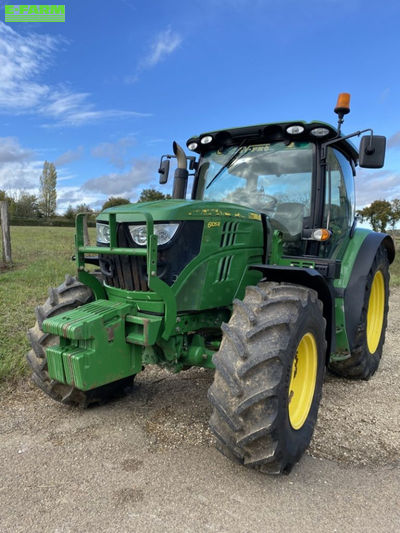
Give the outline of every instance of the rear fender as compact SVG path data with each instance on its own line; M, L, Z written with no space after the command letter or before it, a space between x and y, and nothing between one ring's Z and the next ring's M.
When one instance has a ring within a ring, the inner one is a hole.
M384 246L387 251L389 262L392 263L395 256L395 249L393 240L389 235L375 232L370 232L363 241L358 251L347 286L344 291L345 326L350 349L353 350L358 326L360 322L365 294L366 280L377 252L380 246Z

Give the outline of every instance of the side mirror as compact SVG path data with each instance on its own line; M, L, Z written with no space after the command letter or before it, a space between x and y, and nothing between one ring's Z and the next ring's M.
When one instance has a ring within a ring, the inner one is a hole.
M382 168L384 164L386 144L386 139L384 136L372 135L366 135L361 138L359 153L359 163L360 167L367 168Z
M159 182L160 184L164 184L167 183L169 174L170 165L170 161L169 159L165 159L161 161L160 167L158 171L160 175Z

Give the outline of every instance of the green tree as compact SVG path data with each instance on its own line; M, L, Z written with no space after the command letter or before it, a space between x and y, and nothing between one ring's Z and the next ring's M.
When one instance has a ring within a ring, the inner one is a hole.
M49 162L45 161L43 166L43 170L40 179L40 201L39 206L43 216L47 218L55 215L56 209L56 204L57 194L56 190L57 178L57 173L54 164Z
M39 216L39 210L38 199L36 195L32 194L23 191L19 193L15 200L14 212L14 216L18 217L29 218L34 218Z
M391 201L391 211L390 224L393 232L394 230L396 225L400 220L400 199L397 198Z
M110 196L102 206L102 210L107 209L105 208L113 207L121 205L129 204L131 202L127 199L122 197L116 197Z
M75 210L72 206L70 203L67 209L64 214L64 217L68 219L72 220L74 219L76 215L76 211Z
M92 214L94 213L93 209L87 204L83 203L74 208L70 203L64 214L64 217L72 220L75 219L76 215L80 213L87 213Z
M392 212L392 207L389 201L383 200L375 200L369 206L357 211L357 214L361 217L362 221L367 220L371 225L374 231L386 232L386 227L391 220Z
M149 189L143 189L138 200L138 203L145 202L155 201L157 200L170 199L171 197L169 194L165 195L161 192L155 189L151 188Z

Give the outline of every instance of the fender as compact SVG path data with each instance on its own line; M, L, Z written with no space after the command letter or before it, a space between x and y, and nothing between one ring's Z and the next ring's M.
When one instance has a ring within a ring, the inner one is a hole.
M385 247L387 251L389 262L392 263L395 256L395 249L393 240L389 235L382 233L370 232L361 244L355 261L350 278L344 293L345 321L347 335L350 348L353 351L357 328L360 322L365 292L366 279L371 267L376 254L381 245Z
M317 270L310 268L305 268L275 265L261 264L253 265L249 268L262 272L264 278L260 281L266 281L287 282L307 287L316 291L323 304L323 314L327 322L326 334L327 340L327 348L326 361L328 362L331 353L335 351L336 328L335 321L335 302L334 289Z

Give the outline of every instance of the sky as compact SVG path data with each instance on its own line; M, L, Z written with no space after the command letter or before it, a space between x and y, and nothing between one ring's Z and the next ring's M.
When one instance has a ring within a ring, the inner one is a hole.
M356 181L357 207L365 206L374 200L400 198L400 71L398 67L400 2L388 0L380 4L367 0L198 0L187 1L81 0L65 1L66 22L4 23L4 0L0 0L0 188L12 193L22 190L37 194L44 160L54 162L57 170L57 209L61 214L70 205L85 203L98 210L109 196L123 196L135 202L143 188L155 187L169 193L171 185L159 186L157 171L161 154L172 153L173 139L185 147L187 138L202 132L229 127L292 120L318 120L335 124L338 117L332 112L339 92L351 92L351 113L345 117L343 133L369 128L389 139L385 167L379 171L359 169Z

